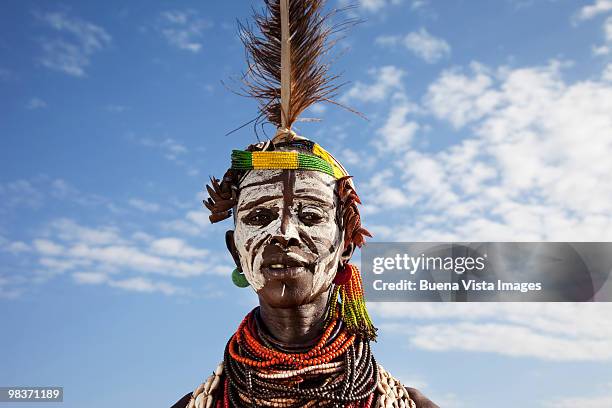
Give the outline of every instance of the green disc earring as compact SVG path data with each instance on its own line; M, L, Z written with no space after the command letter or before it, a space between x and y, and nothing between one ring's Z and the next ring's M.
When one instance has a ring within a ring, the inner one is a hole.
M237 287L244 288L250 286L250 285L244 274L240 269L240 268L237 267L233 270L232 275L232 281Z

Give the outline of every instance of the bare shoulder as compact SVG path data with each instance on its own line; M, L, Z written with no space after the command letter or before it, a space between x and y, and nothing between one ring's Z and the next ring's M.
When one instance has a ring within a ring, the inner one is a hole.
M416 403L416 408L439 408L439 406L434 403L421 393L421 392L414 388L406 387L412 400Z
M418 390L414 388L404 386L401 381L394 377L381 366L379 365L379 372L377 390L377 407L393 406L402 405L411 408L440 408L425 396Z

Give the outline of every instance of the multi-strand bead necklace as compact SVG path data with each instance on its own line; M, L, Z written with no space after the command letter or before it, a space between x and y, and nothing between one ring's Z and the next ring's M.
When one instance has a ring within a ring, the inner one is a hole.
M362 408L371 407L378 376L378 367L372 355L368 341L348 332L339 318L331 319L320 339L311 347L306 350L289 350L278 344L267 334L258 321L258 309L254 309L243 321L226 346L224 361L223 407L271 407L275 408L312 407L341 407Z

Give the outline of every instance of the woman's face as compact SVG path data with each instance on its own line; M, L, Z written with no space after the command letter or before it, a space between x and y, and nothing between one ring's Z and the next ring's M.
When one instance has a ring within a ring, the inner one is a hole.
M234 244L239 255L241 267L247 279L259 296L273 307L289 307L308 303L329 288L339 265L344 247L342 232L339 227L337 195L335 191L336 179L322 172L297 170L255 170L248 173L239 186L239 199L235 214Z

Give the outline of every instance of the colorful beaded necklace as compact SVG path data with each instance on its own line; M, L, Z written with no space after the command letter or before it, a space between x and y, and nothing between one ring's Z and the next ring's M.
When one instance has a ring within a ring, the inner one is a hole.
M227 344L223 363L225 374L223 390L223 397L218 399L217 406L232 407L338 407L364 408L372 405L378 377L378 367L370 349L369 341L347 331L343 321L336 316L329 320L322 335L310 349L291 352L281 351L264 331L258 319L258 307L245 317L238 329Z

